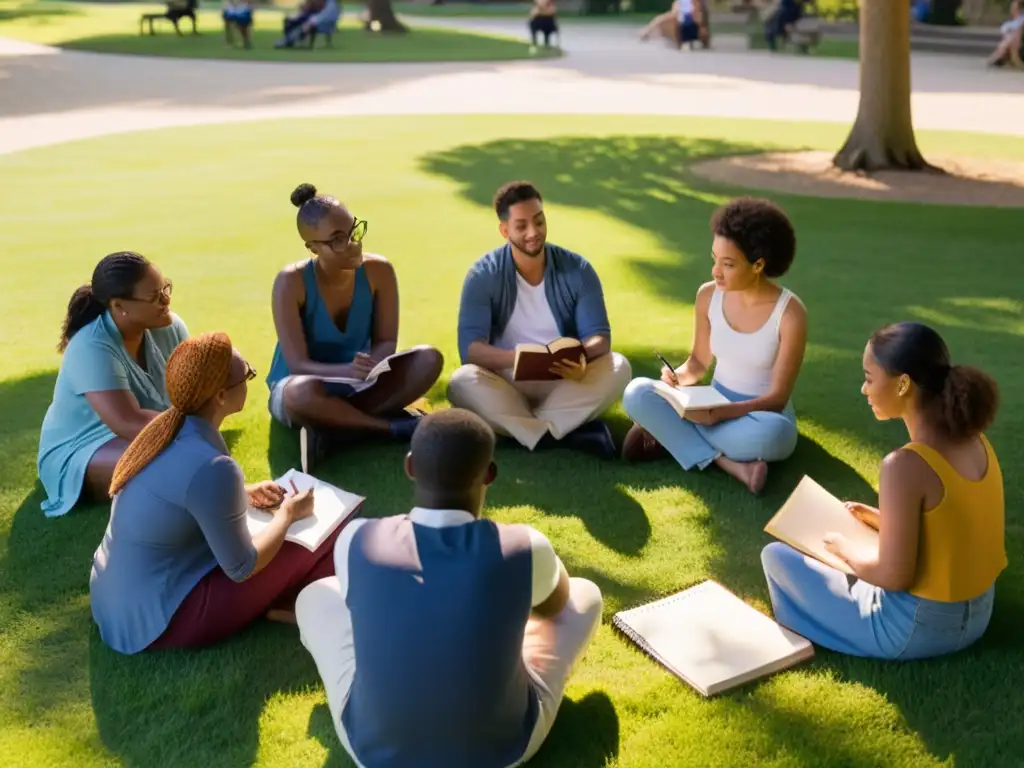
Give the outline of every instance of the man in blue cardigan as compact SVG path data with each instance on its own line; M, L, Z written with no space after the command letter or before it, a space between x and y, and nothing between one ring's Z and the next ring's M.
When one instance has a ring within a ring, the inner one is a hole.
M546 242L547 226L541 195L532 184L520 180L504 184L495 195L494 205L505 244L486 254L471 267L463 284L458 323L458 342L462 366L451 377L448 394L452 405L477 412L499 434L511 437L530 450L554 440L608 459L616 456L615 445L607 425L596 418L621 396L632 375L627 358L610 350L611 333L601 283L593 267L582 256ZM516 345L524 343L547 344L561 337L574 337L584 344L579 363L567 362L556 367L559 381L512 381Z

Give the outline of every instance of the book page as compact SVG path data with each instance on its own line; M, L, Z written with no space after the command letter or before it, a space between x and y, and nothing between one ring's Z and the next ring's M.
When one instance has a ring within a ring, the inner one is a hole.
M530 343L521 343L516 345L515 352L517 356L524 353L550 354L547 347L543 345Z
M655 391L675 408L681 417L686 411L704 409L731 403L724 395L712 386L673 387L657 380L654 385Z
M553 353L566 349L570 349L583 346L577 339L563 337L553 341L548 344L548 349Z
M292 469L275 481L286 490L286 496L312 488L314 500L314 512L310 517L294 522L288 529L285 540L300 544L310 550L314 550L330 535L340 522L350 515L365 499L360 496L345 491L301 472ZM258 510L250 507L247 512L247 525L251 535L255 536L265 528L273 518L273 513L265 510Z
M668 598L618 614L616 618L627 624L642 639L654 657L705 695L710 696L760 676L770 674L813 655L813 647L806 639L781 626L716 582L709 580Z
M855 548L869 552L878 551L878 532L853 516L841 501L809 477L805 475L784 504L765 527L765 531L793 547L847 574L852 574L850 567L843 561L825 549L823 539L830 532L839 533L846 537Z

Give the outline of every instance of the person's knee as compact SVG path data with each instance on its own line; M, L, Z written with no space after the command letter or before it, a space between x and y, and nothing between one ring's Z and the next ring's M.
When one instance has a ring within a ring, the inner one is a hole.
M284 385L284 389L282 393L282 400L286 413L300 416L308 414L314 409L313 404L324 395L323 384L319 379L309 376L292 376Z
M410 349L415 352L415 363L420 373L432 383L438 379L444 367L444 358L442 353L437 348L430 345L418 345Z
M782 542L776 541L768 544L761 550L761 561L763 570L767 576L777 576L787 571L795 557L799 557L798 553L790 547Z
M574 605L580 613L599 621L603 611L603 596L598 586L590 580L578 577L570 577L570 594Z
M775 418L766 428L762 438L762 455L771 461L780 461L789 457L795 451L799 435L796 424L784 418Z
M642 377L631 380L626 386L622 397L624 409L629 416L635 420L642 409L644 400L654 391L655 382L651 379Z
M301 590L295 600L295 611L296 619L299 625L307 624L323 615L325 611L330 610L332 600L342 600L338 586L338 581L336 577L328 577L312 582Z
M464 403L469 400L471 391L480 385L481 380L485 374L485 370L478 366L471 364L462 366L454 371L448 382L448 398L454 404Z

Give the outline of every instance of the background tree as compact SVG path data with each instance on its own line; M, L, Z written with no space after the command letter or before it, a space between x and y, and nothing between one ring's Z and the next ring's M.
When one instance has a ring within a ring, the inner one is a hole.
M909 6L906 0L860 0L859 25L860 57L860 97L857 117L847 141L834 158L834 164L845 171L872 171L885 169L934 170L924 159L916 144L911 115L910 48L910 21Z
M392 6L391 0L368 0L367 5L368 15L366 25L367 29L392 33L407 33L410 29L398 19Z

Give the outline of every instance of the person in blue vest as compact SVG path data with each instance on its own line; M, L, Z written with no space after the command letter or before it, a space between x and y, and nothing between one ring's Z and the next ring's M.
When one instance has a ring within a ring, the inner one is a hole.
M594 267L581 255L547 242L547 220L540 191L528 181L511 181L500 187L493 198L499 231L506 242L478 259L470 268L463 283L458 320L458 343L462 366L453 373L447 391L451 404L480 414L496 432L531 450L559 444L610 459L618 454L608 425L598 417L621 396L632 375L628 359L611 349L611 330L601 282ZM513 376L517 345L528 343L546 345L562 336L579 340L583 348L577 362L563 361L552 368L556 381L516 381Z
M314 186L302 183L290 196L297 209L297 230L312 258L283 268L275 280L272 299L273 317L278 340L266 381L270 389L269 408L271 415L285 426L298 427L303 471L309 472L330 447L341 440L377 434L407 441L423 413L406 409L430 390L443 369L443 355L433 346L419 345L396 355L399 326L399 300L395 269L385 257L362 252L368 225L334 197L318 194ZM387 360L387 369L378 375L375 369Z
M302 642L312 656L324 683L330 712L341 743L359 767L370 768L465 766L499 768L523 764L538 751L553 725L571 669L585 651L600 623L603 605L599 588L589 580L570 578L545 535L527 526L500 524L481 518L487 487L495 480L494 433L479 416L457 407L428 415L414 434L404 468L415 486L415 506L409 513L381 519L358 519L343 529L335 548L335 576L315 581L300 592L295 609Z

